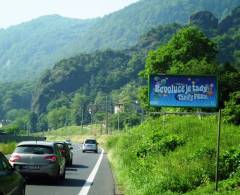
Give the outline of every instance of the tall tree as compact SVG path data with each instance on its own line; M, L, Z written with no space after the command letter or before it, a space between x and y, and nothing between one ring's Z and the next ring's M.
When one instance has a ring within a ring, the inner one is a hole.
M211 74L216 72L217 67L214 62L216 57L216 48L215 44L206 37L198 28L190 26L191 27L186 27L177 32L167 44L159 47L156 51L151 51L146 59L146 63L144 72L144 76L151 74L162 74L166 73L185 74Z
M37 129L37 114L33 112L31 112L29 116L29 130L34 131Z
M71 119L74 124L78 125L82 124L84 117L85 119L87 118L83 116L87 116L88 112L87 108L89 100L87 96L81 93L76 93L73 98L73 101L71 107Z

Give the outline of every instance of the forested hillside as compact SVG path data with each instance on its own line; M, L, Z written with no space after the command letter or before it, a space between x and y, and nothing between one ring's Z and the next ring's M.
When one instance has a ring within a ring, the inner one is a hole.
M0 81L14 81L34 79L44 70L51 67L55 62L60 60L63 58L68 57L79 52L73 50L75 44L79 38L96 20L79 20L64 18L57 15L53 15L51 16L46 16L15 26L9 28L5 30L0 30Z
M144 36L141 37L137 45L129 49L116 52L112 50L100 51L89 54L82 54L72 58L63 60L56 64L54 68L46 73L39 82L38 86L33 98L33 110L37 113L47 112L47 106L50 101L55 101L59 96L63 92L68 94L81 89L84 94L91 96L93 101L99 91L107 93L120 88L130 82L141 83L141 79L137 75L144 67L146 56L149 50L152 50L166 43L179 29L183 28L183 26L176 24L171 24L173 25L160 26L150 31ZM204 24L210 23L213 19L217 20L215 16L209 12L201 12L191 16L190 23L192 25L196 25L208 34L211 39L217 43L217 63L223 66L223 70L226 68L234 67L239 69L239 60L236 56L240 50L240 38L238 35L240 24L238 22L240 17L239 12L240 8L235 8L231 15L227 16L222 22L218 23L212 27L208 25L204 29ZM225 20L229 20L232 24L224 28L222 27ZM229 19L230 18L234 19L234 22ZM228 65L225 63L230 63L233 65ZM225 45L226 41L229 44Z
M90 20L77 20L65 18L58 16L47 16L22 24L6 29L0 29L0 81L31 80L39 77L40 73L47 68L51 68L58 61L64 58L68 58L84 51L92 52L97 50L110 48L115 49L123 49L136 44L140 36L149 31L149 29L157 26L161 24L170 24L176 22L182 24L187 23L190 15L198 11L207 10L212 12L220 20L226 16L235 7L240 4L240 0L170 0L142 0L134 4L119 11L113 13L102 18L98 18Z

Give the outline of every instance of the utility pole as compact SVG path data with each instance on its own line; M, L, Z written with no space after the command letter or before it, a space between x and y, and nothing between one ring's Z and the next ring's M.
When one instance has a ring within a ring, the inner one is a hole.
M120 111L118 111L118 132L120 129L120 115L119 117Z
M92 130L92 105L90 103L88 110L90 117L90 124Z
M81 109L81 128L83 131L83 109Z
M217 142L217 147L216 162L216 166L215 181L215 191L218 191L218 187L219 173L219 160L220 146L220 142L221 126L221 109L219 109L218 116L218 127Z
M105 123L106 129L106 134L108 134L108 98L106 95L106 103L105 101L106 107L106 125Z

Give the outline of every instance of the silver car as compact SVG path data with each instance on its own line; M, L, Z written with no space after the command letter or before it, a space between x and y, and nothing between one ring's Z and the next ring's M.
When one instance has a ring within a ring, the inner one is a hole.
M11 156L9 160L10 164L17 170L26 178L34 176L47 176L52 178L61 179L65 179L65 159L62 155L56 143L51 142L39 141L25 141L27 142L22 142L18 144L15 150Z
M97 139L92 138L88 138L86 139L85 139L82 145L82 151L83 153L87 151L95 151L93 152L98 153L98 144L96 140Z

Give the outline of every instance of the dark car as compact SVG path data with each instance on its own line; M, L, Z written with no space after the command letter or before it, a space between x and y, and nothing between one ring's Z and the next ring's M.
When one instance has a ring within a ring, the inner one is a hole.
M15 195L24 195L25 193L25 181L23 177L10 165L6 157L0 152L0 194L6 195L4 194Z
M18 144L15 150L11 156L9 161L11 165L17 169L21 174L27 178L37 176L37 177L42 176L47 176L53 178L61 179L65 179L65 158L61 153L59 148L57 144L53 142L39 141L26 141Z
M57 141L59 142L55 142L58 146L59 147L62 154L65 158L66 160L66 164L70 166L72 165L73 157L73 152L71 151L72 147L70 146L69 145L69 144L63 141Z
M70 149L74 149L73 148L71 140L66 140L65 142L67 143Z

